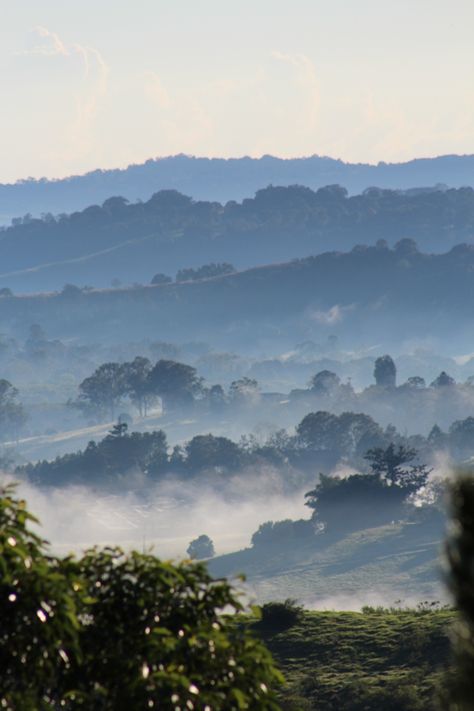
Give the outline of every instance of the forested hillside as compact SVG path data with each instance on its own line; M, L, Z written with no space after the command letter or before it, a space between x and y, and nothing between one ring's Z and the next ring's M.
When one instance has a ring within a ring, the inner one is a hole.
M73 287L64 289L62 293L0 298L0 316L4 332L23 332L26 324L39 323L54 336L119 341L127 323L127 338L131 340L143 337L171 341L207 340L219 347L238 343L241 349L271 341L282 346L296 343L298 339L327 337L328 332L335 333L353 347L374 343L398 347L410 339L429 336L432 342L443 348L448 341L451 352L458 348L470 349L468 335L473 329L472 276L474 265L474 250L472 246L460 245L441 255L423 254L411 240L402 240L391 250L384 243L373 247L358 247L347 253L333 252L284 264L277 264L197 281L141 287L106 290L83 290ZM411 308L416 301L417 310Z
M156 193L146 202L129 203L122 197L111 197L103 203L69 215L44 215L42 219L21 218L0 233L0 286L19 291L41 291L61 288L67 282L82 286L104 287L114 283L149 283L157 272L173 276L179 270L212 262L229 262L239 269L304 257L330 250L347 250L359 243L372 244L384 239L391 245L404 238L415 239L421 250L443 253L459 242L472 242L474 234L474 190L470 188L445 190L397 192L373 188L350 198L345 189L336 184L314 191L300 186L282 188L270 187L258 191L254 198L225 203L196 201L171 189Z

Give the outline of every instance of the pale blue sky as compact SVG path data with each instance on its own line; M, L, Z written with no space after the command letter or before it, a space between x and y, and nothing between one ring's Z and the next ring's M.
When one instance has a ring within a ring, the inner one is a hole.
M319 154L355 161L396 161L445 153L474 153L474 1L463 0L251 0L0 0L0 81L2 104L0 115L0 182L28 176L62 176L101 167L114 167L181 152L198 155L231 156L272 154L286 157Z

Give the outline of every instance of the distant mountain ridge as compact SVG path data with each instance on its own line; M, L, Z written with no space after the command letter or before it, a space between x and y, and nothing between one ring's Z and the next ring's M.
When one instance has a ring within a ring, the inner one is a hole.
M352 194L359 193L371 186L393 189L405 189L442 184L452 187L474 186L474 155L448 155L431 158L420 158L402 163L379 163L375 165L360 163L346 163L341 160L316 155L302 158L283 159L267 155L260 158L211 158L178 155L154 159L122 169L96 170L88 173L55 180L41 179L29 179L10 184L0 184L0 224L8 224L12 218L30 213L36 216L49 212L56 214L80 210L94 203L100 203L113 195L120 195L130 200L147 199L157 190L174 188L189 195L194 199L224 202L250 197L258 190L270 184L285 186L299 184L315 189L334 183L342 185Z

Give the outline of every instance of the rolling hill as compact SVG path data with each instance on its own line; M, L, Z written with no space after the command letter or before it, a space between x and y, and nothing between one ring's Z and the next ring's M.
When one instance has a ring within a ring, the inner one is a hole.
M441 253L461 242L473 243L474 237L474 189L468 188L447 190L399 192L375 189L350 197L343 188L333 184L316 192L304 187L268 188L258 191L253 199L225 203L195 201L173 190L157 192L146 202L129 203L122 197L109 198L101 205L91 205L83 211L57 217L47 216L42 219L25 218L0 231L0 286L23 292L60 289L65 283L105 288L112 283L149 283L156 272L171 274L182 268L197 267L210 262L229 262L239 269L300 258L330 250L348 250L359 244L374 244L383 239L392 246L402 239L411 238L425 251Z
M438 346L440 352L471 352L474 323L473 285L474 263L474 246L460 245L441 255L423 254L408 240L391 249L384 245L356 248L347 253L332 252L296 261L251 269L219 277L173 284L102 290L82 290L72 287L60 293L0 297L0 316L3 332L23 336L31 323L39 323L54 338L120 343L125 330L129 341L143 339L185 342L192 340L207 341L215 347L234 347L253 350L270 344L285 348L307 338L326 339L329 333L338 335L343 343L351 343L352 348L373 343L399 350L404 343L423 342Z

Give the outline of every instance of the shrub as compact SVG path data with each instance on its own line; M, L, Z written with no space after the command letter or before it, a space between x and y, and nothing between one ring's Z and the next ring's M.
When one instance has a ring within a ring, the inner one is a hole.
M261 626L281 630L294 626L301 618L303 612L303 608L297 605L297 601L289 598L282 602L271 602L264 604L261 608L261 619L259 623Z

